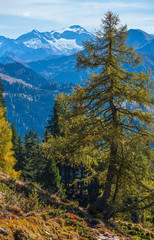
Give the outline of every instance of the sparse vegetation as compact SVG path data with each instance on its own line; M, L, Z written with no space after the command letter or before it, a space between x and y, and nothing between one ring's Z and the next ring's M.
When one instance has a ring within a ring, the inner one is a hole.
M44 240L52 238L56 240L60 239L63 240L67 239L78 240L76 239L87 240L89 239L94 240L99 239L99 235L102 234L112 237L116 236L120 239L145 239L149 240L153 238L153 232L142 227L140 224L133 224L128 222L113 220L109 221L106 225L102 222L100 216L89 215L85 210L79 207L72 202L68 201L63 201L55 196L49 194L40 188L37 190L33 184L29 189L27 184L19 181L11 181L10 177L0 172L0 227L8 233L0 232L0 239L5 240L23 240L28 239L36 240L34 239ZM47 197L47 203L43 202Z

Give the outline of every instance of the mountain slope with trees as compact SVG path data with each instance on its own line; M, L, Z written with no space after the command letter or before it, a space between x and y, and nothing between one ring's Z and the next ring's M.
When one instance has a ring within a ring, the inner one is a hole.
M7 117L9 120L14 122L16 127L19 134L24 135L26 131L29 131L33 126L39 134L43 134L46 122L51 109L54 104L54 100L57 95L59 91L64 91L68 92L70 88L71 90L71 85L58 84L54 80L49 83L47 79L42 77L30 69L26 67L21 64L16 62L17 63L0 64L0 75L4 84L5 91L4 93L6 100L6 104L8 108Z

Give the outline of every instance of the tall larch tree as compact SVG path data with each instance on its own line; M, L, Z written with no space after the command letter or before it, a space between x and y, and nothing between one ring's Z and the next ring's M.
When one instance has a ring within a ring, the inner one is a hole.
M102 22L101 29L96 34L96 38L88 41L84 43L84 51L77 55L77 67L83 69L87 68L90 69L89 77L83 85L76 88L72 95L67 97L69 113L67 113L66 119L70 117L74 122L77 117L87 114L87 117L84 122L78 122L76 127L78 133L71 137L71 144L74 142L74 151L77 151L91 140L95 148L102 152L102 156L96 159L99 166L99 173L97 173L98 178L103 185L101 197L96 202L95 207L103 212L105 218L109 218L114 212L126 210L125 200L130 198L132 203L127 209L135 208L140 209L149 207L153 205L152 196L153 192L151 184L152 180L152 152L151 148L152 130L152 116L146 109L152 105L150 71L149 73L137 72L137 68L141 62L141 57L135 53L133 47L127 47L127 41L128 33L127 26L119 26L120 21L119 17L111 12L107 12ZM73 126L72 135L75 128ZM71 150L73 152L73 145ZM76 148L75 144L78 144Z

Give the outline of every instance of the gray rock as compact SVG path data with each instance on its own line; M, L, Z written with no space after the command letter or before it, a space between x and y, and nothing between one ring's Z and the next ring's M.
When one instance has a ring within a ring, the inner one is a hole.
M110 234L106 235L108 234L101 234L99 235L97 240L120 240L117 236L113 236Z
M113 239L115 240L119 240L119 237L115 236L114 237Z
M5 229L1 228L0 229L0 234L8 235L8 233Z
M50 233L46 231L46 234L50 236L50 240L52 240L51 234Z

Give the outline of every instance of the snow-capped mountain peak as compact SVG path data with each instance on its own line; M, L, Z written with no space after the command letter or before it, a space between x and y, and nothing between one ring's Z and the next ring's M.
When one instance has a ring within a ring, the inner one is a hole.
M66 28L64 28L58 31L51 31L51 34L56 33L62 34L66 32L70 32L80 34L90 34L90 32L89 32L85 29L82 27L78 25L74 25Z
M78 25L74 25L69 28L75 32L80 33L78 34L84 33L88 34L87 33L89 34L89 32L84 28Z
M34 29L32 31L22 35L15 40L19 42L25 42L23 41L29 40L35 38L41 38L41 34L38 30Z
M35 34L40 33L37 29L34 29L30 32L33 33L37 33Z
M22 35L16 39L11 39L11 44L7 44L4 51L4 47L3 49L2 56L5 56L5 52L8 52L7 55L15 55L21 59L22 60L30 60L31 55L33 58L33 60L48 58L52 55L69 55L81 50L82 48L82 41L84 41L88 39L92 34L80 26L79 25L76 25L63 29L59 31L44 32L40 32L36 29L33 29L32 31ZM1 55L1 47L5 41L1 41L3 42L0 45L0 57Z
M43 59L51 58L56 55L60 56L63 55L70 55L82 50L83 42L91 38L95 38L95 36L82 27L78 25L75 25L56 31L55 30L47 32L41 32L34 28L32 31L22 35L16 39L11 39L0 36L0 57L5 57L10 55L18 58L22 61L33 61ZM136 50L152 52L153 50L153 41L154 37L153 36L142 31L138 29L132 29L128 31L129 34L128 45L133 45Z

